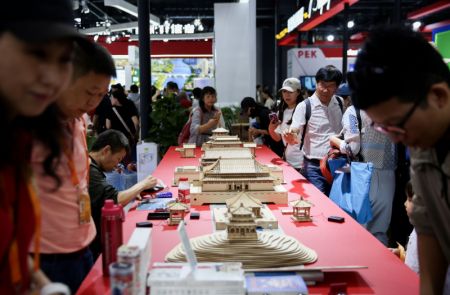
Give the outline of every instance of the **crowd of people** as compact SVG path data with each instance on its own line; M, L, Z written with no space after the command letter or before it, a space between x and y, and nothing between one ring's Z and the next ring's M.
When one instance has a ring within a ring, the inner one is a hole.
M139 138L140 95L137 85L131 86L128 94L120 83L107 90L111 80L117 73L111 55L102 47L87 40L74 30L71 0L7 1L0 15L0 127L5 141L0 147L0 220L2 236L0 243L0 294L26 293L52 286L53 290L75 293L100 253L99 241L100 211L106 198L124 206L141 192L156 185L159 181L151 175L125 191L118 191L107 182L104 173L112 170L119 162L135 160L135 146ZM287 78L279 91L281 99L277 100L263 87L256 97L244 97L241 102L241 112L253 120L248 131L251 138L258 138L327 196L331 185L319 163L332 148L347 156L372 163L374 168L369 195L374 218L364 226L383 244L388 245L388 232L396 183L394 172L397 164L395 143L401 142L410 148L412 189L407 190L407 210L414 227L409 246L410 263L420 274L421 294L441 294L449 291L450 233L450 72L439 53L417 33L404 28L384 27L372 32L358 55L354 71L348 75L348 84L343 83L344 75L334 66L325 66L316 73L316 91L306 98L298 78ZM191 115L189 142L200 145L207 140L213 129L224 126L223 114L217 106L217 92L212 86L193 90L193 99L181 92L175 82L168 82L163 94L154 88L151 101L172 95ZM93 114L92 124L97 137L89 152L86 140L88 121L87 113ZM55 286L51 281L65 284ZM419 264L413 264L417 255Z

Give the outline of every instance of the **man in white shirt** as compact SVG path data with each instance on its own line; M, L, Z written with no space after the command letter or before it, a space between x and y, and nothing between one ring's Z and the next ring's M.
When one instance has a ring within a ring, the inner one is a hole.
M319 69L316 75L316 81L317 87L315 93L309 98L298 105L294 113L292 123L289 130L284 135L286 141L290 144L295 144L300 137L300 147L304 154L303 170L307 179L321 191L328 196L331 185L327 182L320 169L320 161L327 153L329 149L329 140L330 136L337 134L341 131L342 127L343 104L340 98L334 95L343 78L342 73L335 67L330 65ZM310 119L306 117L309 109Z

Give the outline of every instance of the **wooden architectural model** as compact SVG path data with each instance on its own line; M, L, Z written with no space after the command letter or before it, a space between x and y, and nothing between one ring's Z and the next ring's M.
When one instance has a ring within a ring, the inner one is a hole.
M180 152L182 158L194 158L195 156L195 150L196 146L194 142L194 144L189 144L185 143L184 142L183 147L174 149L179 152Z
M175 168L174 175L174 179L173 184L174 186L178 186L179 179L182 178L188 178L188 181L191 182L195 180L198 180L200 176L200 167L196 166L180 166Z
M258 236L256 230L256 224L254 219L255 217L251 209L244 207L242 203L239 207L231 209L231 215L227 229L228 238L229 242L247 240L258 241Z
M169 225L178 225L182 220L183 222L186 212L186 210L189 209L189 205L182 203L178 202L171 203L167 205L167 207L169 211L169 219L167 220Z
M226 200L227 208L213 208L213 214L216 230L221 230L226 229L228 224L229 224L232 213L231 212L236 209L242 206L248 209L253 213L255 220L256 225L263 228L278 229L278 223L275 217L272 213L271 210L258 199L250 196L245 192L239 192L236 196Z
M250 148L234 147L228 148L220 148L208 149L204 150L203 154L201 158L201 165L204 166L211 165L219 159L249 159L254 158L254 154Z
M303 199L303 197L299 197L301 198L298 200L293 201L290 203L293 208L293 215L291 218L296 221L304 222L308 221L312 221L311 217L310 216L310 211L312 204L312 203Z
M229 135L229 131L223 128L218 128L213 131L209 141L202 145L202 150L210 149L215 148L220 148L241 147L245 147L253 149L253 154L256 147L256 143L244 143L239 139L238 135Z
M190 193L191 205L201 205L207 203L224 203L226 199L236 196L236 192L245 191L248 195L267 203L287 204L287 190L281 185L282 181L278 176L274 175L269 167L258 162L254 159L220 159L208 166L203 167L198 180L191 183Z
M191 246L195 253L199 262L242 262L244 268L264 268L276 266L279 267L296 266L314 262L318 259L315 251L303 245L293 238L285 235L278 234L271 232L257 232L254 220L254 215L250 209L240 206L231 211L231 217L226 232L218 232L211 234L190 239ZM169 262L182 262L186 261L183 245L179 244L167 254L165 260Z

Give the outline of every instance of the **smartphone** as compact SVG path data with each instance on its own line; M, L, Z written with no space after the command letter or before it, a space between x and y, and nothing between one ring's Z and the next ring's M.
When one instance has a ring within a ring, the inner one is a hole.
M343 223L345 221L344 217L338 216L329 216L328 219L328 221L332 222Z
M145 190L142 192L149 193L154 193L159 191L165 188L161 185L158 184L153 187Z
M273 112L269 114L269 118L271 122L278 122L279 120L277 113Z

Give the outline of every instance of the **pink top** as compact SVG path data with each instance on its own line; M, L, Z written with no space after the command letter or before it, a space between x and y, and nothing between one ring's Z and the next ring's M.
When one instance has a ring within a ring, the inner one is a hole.
M85 139L85 127L84 120L80 119L74 119L68 126L73 126L72 130L72 143L68 146L72 146L73 160L79 181L80 181L78 190L73 184L66 154L63 152L60 158L60 162L56 169L56 173L61 180L61 184L57 191L52 191L55 187L55 183L54 179L44 174L41 164L46 157L47 153L42 145L36 142L34 143L32 153L32 164L38 196L40 200L42 209L41 253L69 253L77 251L89 245L96 235L96 231L92 216L89 224L80 224L79 209L78 201L79 195L79 191L88 194L88 177L89 169Z

